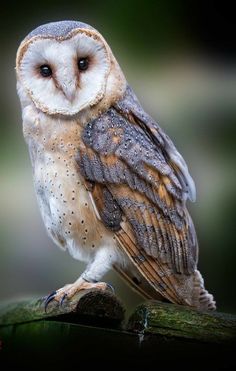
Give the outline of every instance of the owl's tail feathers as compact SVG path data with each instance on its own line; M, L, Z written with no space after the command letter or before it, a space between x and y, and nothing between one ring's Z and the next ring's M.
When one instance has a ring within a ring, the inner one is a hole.
M193 300L193 306L201 310L215 310L216 308L216 303L213 296L206 290L204 286L204 282L203 278L201 274L197 269L194 274L194 279Z

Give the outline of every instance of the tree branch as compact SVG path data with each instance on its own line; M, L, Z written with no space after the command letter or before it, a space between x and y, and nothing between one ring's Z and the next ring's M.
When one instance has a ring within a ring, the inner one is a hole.
M85 323L97 325L105 325L113 327L120 326L124 318L125 309L124 309L123 305L117 297L108 290L104 291L95 289L91 290L83 290L78 293L70 300L65 300L61 307L58 302L53 300L49 304L45 313L44 299L28 300L3 306L0 309L0 325L11 325L45 319L51 319L74 323Z
M188 307L155 301L147 301L136 308L136 309L129 319L128 330L144 334L163 335L168 338L168 337L193 339L211 343L221 343L235 341L236 339L236 316L228 314L215 312L205 312L192 309Z

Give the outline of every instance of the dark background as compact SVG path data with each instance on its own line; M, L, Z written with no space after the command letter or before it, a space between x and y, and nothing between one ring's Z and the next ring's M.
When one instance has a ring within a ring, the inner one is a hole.
M44 1L31 2L23 0L19 2L9 1L1 2L0 17L1 60L0 123L0 183L1 187L0 200L0 245L0 300L43 295L76 279L83 269L83 264L76 262L69 255L58 250L47 236L39 214L33 190L31 166L21 130L21 112L15 88L15 54L20 42L28 32L40 24L55 20L74 19L89 23L101 32L112 48L129 82L133 87L144 107L161 125L174 141L186 160L197 186L197 203L189 205L197 230L200 247L200 258L199 265L207 287L215 296L220 311L236 312L235 283L235 185L236 94L235 45L233 10L228 8L227 3L212 6L193 2L143 1ZM114 273L109 273L106 279L114 284L117 293L130 309L143 299L131 291Z

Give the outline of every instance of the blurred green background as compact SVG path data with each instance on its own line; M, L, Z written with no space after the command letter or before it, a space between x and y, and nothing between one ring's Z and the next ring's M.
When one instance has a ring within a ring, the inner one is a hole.
M205 279L206 286L215 296L220 311L236 312L235 281L236 250L235 245L235 185L236 93L235 44L233 37L234 23L222 9L202 7L191 2L147 1L47 1L31 2L23 0L19 2L1 2L1 40L0 143L0 200L1 204L0 211L0 301L31 296L40 296L75 280L82 271L83 265L58 249L47 236L37 206L33 188L30 160L22 135L20 107L15 88L15 56L18 45L27 33L40 24L55 20L74 19L89 23L101 32L112 48L128 80L145 108L161 125L171 137L186 160L197 186L197 203L189 205L197 230L200 247L199 267ZM143 299L135 294L112 272L104 278L115 286L117 293L130 309Z

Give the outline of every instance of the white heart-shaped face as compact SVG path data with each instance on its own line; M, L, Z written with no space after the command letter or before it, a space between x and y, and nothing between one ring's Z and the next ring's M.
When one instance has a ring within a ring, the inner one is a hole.
M37 108L48 114L75 115L85 108L95 105L103 98L110 69L110 57L106 46L102 38L87 31L88 30L78 29L72 32L69 37L58 39L38 36L31 39L21 46L18 53L17 70L18 79ZM48 76L42 76L42 66L48 66L51 72ZM78 63L84 57L88 63L85 69L82 69L83 63Z

